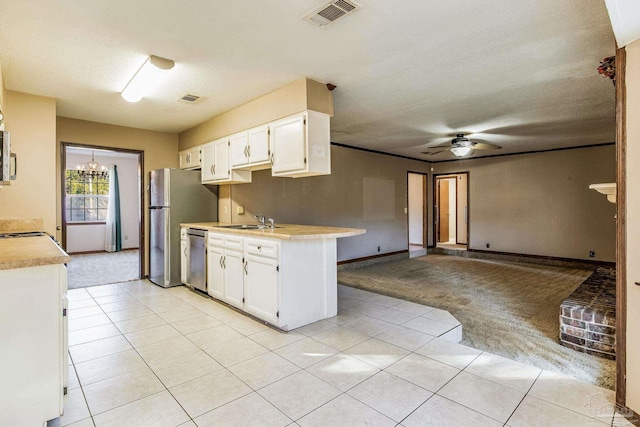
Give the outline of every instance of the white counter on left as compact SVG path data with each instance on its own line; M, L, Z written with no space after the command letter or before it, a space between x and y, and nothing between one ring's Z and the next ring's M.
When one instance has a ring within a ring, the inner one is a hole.
M36 237L28 237L0 239L0 270L66 263L70 261L70 257L50 238L46 236L38 236Z

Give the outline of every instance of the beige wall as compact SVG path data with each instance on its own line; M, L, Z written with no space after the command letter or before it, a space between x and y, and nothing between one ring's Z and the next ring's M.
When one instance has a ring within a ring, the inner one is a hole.
M148 172L154 169L169 167L178 168L178 139L177 134L145 130L86 121L67 118L57 117L57 133L56 138L59 146L60 142L83 144L113 148L121 148L135 150L140 150L144 152L144 172L143 176L145 187L148 182ZM59 182L56 186L54 206L56 206L57 222L61 226L60 187L59 183L60 175L59 168L56 177ZM148 195L145 190L145 230L148 230L148 216L146 210L148 206ZM145 238L145 248L148 248L148 238ZM60 160L59 156L56 157L59 166Z
M588 188L589 184L615 181L615 146L605 146L540 153L458 161L433 164L434 174L469 171L469 194L470 248L474 249L579 259L610 261L615 261L615 205L608 202L604 196ZM589 258L589 250L595 251L597 257ZM432 229L429 242L433 244Z
M627 110L626 115L627 135L626 180L627 189L626 196L627 206L626 210L627 272L627 332L626 373L627 377L626 392L627 406L640 414L640 287L634 284L640 281L640 152L640 122L636 119L640 113L640 41L636 41L626 46L627 56L626 82L627 88Z
M3 77L2 66L0 62L0 112L4 111L4 105L5 89Z
M209 120L179 134L179 144L180 150L188 148L255 127L308 109L333 115L333 100L332 93L327 89L325 84L306 78L302 78L290 84Z
M338 239L338 260L347 260L378 254L378 245L381 254L408 249L407 214L403 211L407 206L407 171L427 172L429 167L427 163L333 146L332 151L332 175L296 179L271 177L271 170L253 172L253 183L230 186L220 186L220 221L230 220L234 222L255 222L254 215L260 212L279 223L288 223L367 228L367 233L360 236ZM245 207L245 215L237 215L237 206Z
M38 96L12 91L6 91L4 100L5 128L11 135L11 148L17 157L17 179L9 185L0 189L0 219L19 219L42 218L45 231L54 235L56 230L56 101L52 98Z

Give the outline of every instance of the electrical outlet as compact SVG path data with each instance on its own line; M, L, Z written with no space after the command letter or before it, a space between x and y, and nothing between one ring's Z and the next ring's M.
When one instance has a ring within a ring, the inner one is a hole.
M224 213L227 214L228 214L228 207L226 204L224 207Z
M589 257L591 258L595 257L595 251L591 250L593 251L589 251Z
M381 247L379 245L377 248L377 252L380 252L381 251Z
M237 214L241 215L244 214L244 207L240 206L237 206Z
M124 235L124 239L125 241L128 240L128 235Z
M490 243L486 243L486 248L490 248Z

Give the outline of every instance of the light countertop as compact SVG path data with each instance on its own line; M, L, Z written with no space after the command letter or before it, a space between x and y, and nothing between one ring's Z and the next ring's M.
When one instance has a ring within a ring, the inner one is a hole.
M0 239L0 270L66 263L70 261L70 257L48 236L39 236L35 237L28 237Z
M283 224L276 224L276 228L252 229L240 229L222 228L228 225L240 225L235 224L212 222L207 222L203 223L185 223L180 225L185 228L194 228L223 233L248 235L252 236L278 239L283 240L303 240L330 239L354 236L363 234L367 231L364 229L333 227L303 225Z

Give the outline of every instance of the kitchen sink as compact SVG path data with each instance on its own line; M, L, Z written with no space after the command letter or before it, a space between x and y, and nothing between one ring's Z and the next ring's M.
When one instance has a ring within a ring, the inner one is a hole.
M262 229L281 228L283 228L279 226L275 226L256 224L235 224L233 225L219 226L219 228L237 229L242 230L251 230Z

